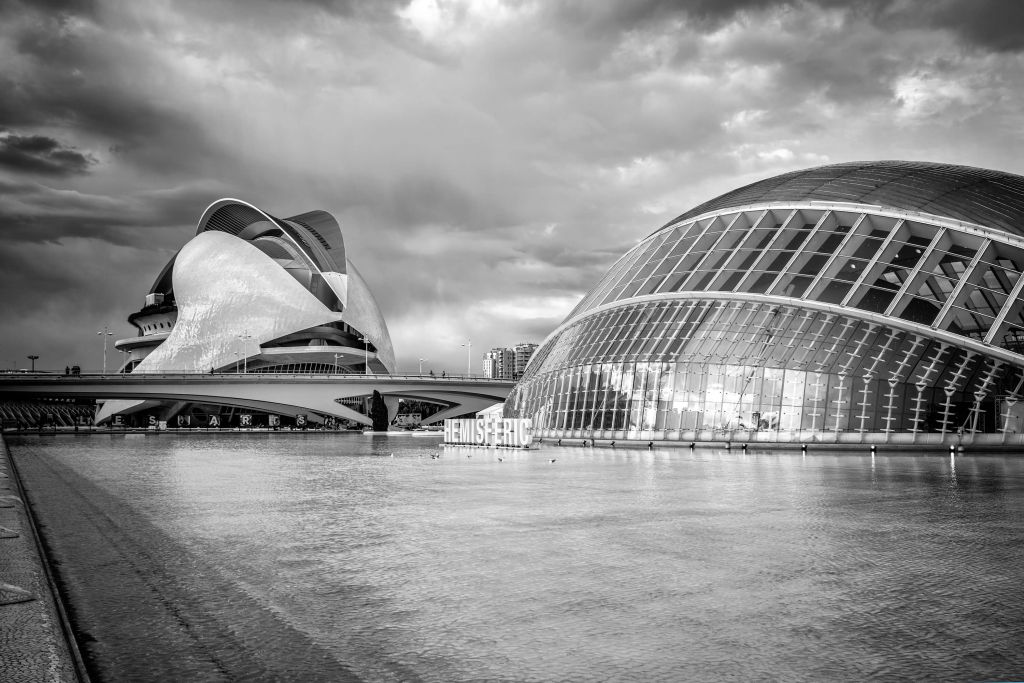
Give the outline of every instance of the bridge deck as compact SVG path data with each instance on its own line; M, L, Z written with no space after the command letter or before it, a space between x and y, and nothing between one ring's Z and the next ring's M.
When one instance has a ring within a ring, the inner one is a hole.
M238 373L132 373L125 374L109 373L94 373L74 375L47 373L0 373L0 389L4 386L94 384L98 382L133 385L146 384L183 384L204 383L227 384L280 384L311 383L396 384L422 383L428 385L450 386L454 385L467 386L510 387L515 383L511 380L458 375L444 376L413 375L349 374L330 374Z

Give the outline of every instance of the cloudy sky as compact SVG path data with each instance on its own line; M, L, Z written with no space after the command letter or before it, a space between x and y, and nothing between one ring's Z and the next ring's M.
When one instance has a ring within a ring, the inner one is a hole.
M1024 174L1024 5L1016 0L893 0L780 2L739 0L337 1L120 0L0 1L0 368L26 367L31 352L45 370L75 363L94 371L103 363L98 331L108 324L117 339L135 334L124 318L138 307L161 266L189 239L205 206L222 196L241 198L282 217L317 208L332 212L343 225L350 256L373 288L390 327L401 368L465 369L465 339L472 339L474 361L489 347L543 339L624 250L673 216L724 191L777 173L825 163L867 159L909 159L958 163Z

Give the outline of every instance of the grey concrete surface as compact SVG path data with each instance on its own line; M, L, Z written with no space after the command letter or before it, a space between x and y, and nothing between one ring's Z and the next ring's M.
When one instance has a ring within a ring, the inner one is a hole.
M65 637L58 608L31 525L31 521L15 477L6 443L0 435L0 526L4 531L0 536L0 680L24 683L49 682L74 682L82 680L75 665L73 649Z

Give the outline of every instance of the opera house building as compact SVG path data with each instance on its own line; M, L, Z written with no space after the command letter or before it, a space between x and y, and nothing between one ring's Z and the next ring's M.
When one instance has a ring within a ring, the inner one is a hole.
M691 209L649 235L621 257L535 353L522 379L506 402L505 416L533 418L536 437L691 441L870 443L950 445L957 443L1017 444L1024 425L1024 277L1024 177L983 169L928 163L886 161L837 164L788 173L736 189Z
M114 344L128 356L122 372L145 373L288 373L321 374L358 373L393 374L395 357L387 327L372 294L347 255L341 229L331 214L317 210L281 220L250 204L232 199L223 199L212 204L200 218L196 234L163 268L146 296L145 306L128 318L139 334ZM114 415L163 408L166 417L168 407L152 401L109 400L97 414L97 422ZM180 414L183 406L176 406L170 412Z

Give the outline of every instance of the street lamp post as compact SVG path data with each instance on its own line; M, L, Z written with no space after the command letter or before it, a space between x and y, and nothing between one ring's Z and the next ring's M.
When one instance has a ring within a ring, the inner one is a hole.
M30 359L31 363L31 372L35 373L35 361L40 357L37 355L28 355L27 358Z
M334 357L335 374L339 374L338 360L339 358L342 354L336 353L335 352Z
M242 356L243 370L243 374L247 373L248 340L252 338L252 335L249 335L247 330L245 330L242 335L237 336L241 340L243 345ZM237 363L236 365L236 373L237 371Z
M424 362L430 359L420 358L419 361L419 374L422 375L423 373L422 367Z
M361 340L364 344L364 374L370 374L370 371L368 363L368 339L364 336L358 338L360 342Z
M472 345L471 340L467 339L467 343L460 345L467 348L467 377L471 376L471 368L472 362L471 349Z
M102 335L104 343L103 350L103 374L105 375L107 371L107 355L108 337L114 334L108 330L108 326L105 324L103 331L97 332L97 335Z

